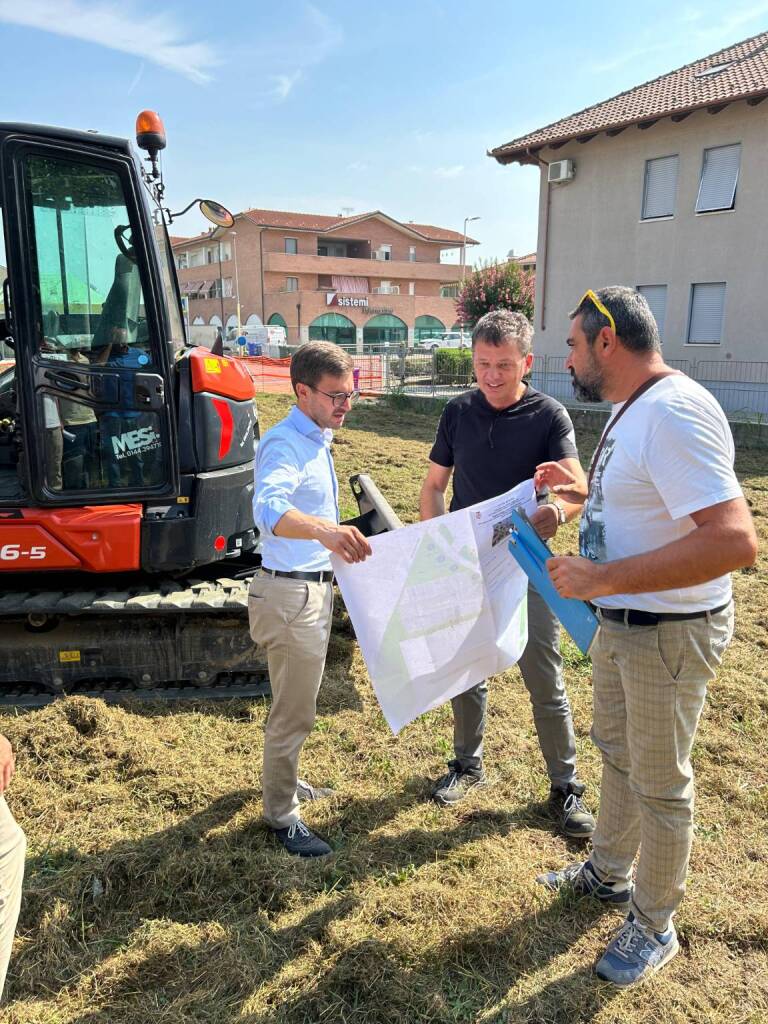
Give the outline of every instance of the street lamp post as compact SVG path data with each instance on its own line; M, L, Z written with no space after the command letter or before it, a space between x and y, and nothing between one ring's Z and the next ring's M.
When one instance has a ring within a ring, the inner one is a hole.
M237 232L233 230L230 233L233 239L233 254L235 281L237 323L238 336L240 336L241 324L241 308L239 290L239 284L238 269L236 249L236 238Z
M224 308L223 283L222 262L222 249L221 238L218 238L218 245L219 269L220 301L222 328L222 339L224 336L225 317Z
M467 228L467 223L481 219L479 216L473 216L464 218L463 235L463 240L461 252L461 283L464 283L466 264L466 250Z

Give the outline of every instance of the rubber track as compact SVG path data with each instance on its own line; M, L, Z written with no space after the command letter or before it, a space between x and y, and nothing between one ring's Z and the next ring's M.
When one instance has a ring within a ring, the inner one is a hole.
M116 612L134 614L177 614L181 612L201 613L231 609L247 613L249 581L223 577L213 580L186 579L182 582L171 579L119 589L104 588L78 591L52 590L9 591L0 596L0 616L25 615L32 613L64 615Z

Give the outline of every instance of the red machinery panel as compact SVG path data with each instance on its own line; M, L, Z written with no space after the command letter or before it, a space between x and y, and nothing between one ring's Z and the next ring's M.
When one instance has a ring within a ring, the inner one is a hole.
M112 506L46 510L38 509L23 509L11 512L0 512L0 571L20 572L49 569L78 569L96 573L134 570L140 568L140 534L142 515L142 505L118 505Z
M193 392L210 392L237 400L253 399L255 395L255 386L244 364L239 360L213 355L209 350L197 347L189 355L191 367Z

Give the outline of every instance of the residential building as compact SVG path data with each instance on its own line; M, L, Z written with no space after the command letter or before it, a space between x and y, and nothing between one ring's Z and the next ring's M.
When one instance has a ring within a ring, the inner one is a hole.
M536 252L519 257L512 257L519 265L522 270L531 273L535 274L536 270Z
M768 56L767 31L493 149L489 154L501 163L537 165L541 171L535 323L539 354L562 354L568 314L587 288L629 283L645 294L657 320L667 358L700 361L766 360L765 325L768 320L768 293L764 273L768 262L768 190L765 186L768 158Z
M291 345L316 339L328 339L360 352L365 345L414 343L457 325L455 304L461 271L460 264L440 262L443 253L461 248L463 233L428 225L400 222L379 211L343 217L254 209L236 215L234 229L215 229L194 238L175 239L173 247L182 294L187 297L189 324L219 324L229 329L240 324L278 324L284 327ZM470 237L466 244L479 244Z

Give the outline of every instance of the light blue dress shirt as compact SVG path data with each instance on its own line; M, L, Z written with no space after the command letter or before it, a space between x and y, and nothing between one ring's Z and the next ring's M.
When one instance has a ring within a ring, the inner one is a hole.
M253 508L255 522L262 536L262 563L266 568L283 571L318 571L331 569L329 552L319 541L291 539L277 536L273 533L275 525L285 513L292 509L338 523L338 485L330 449L333 433L330 429L322 429L295 406L286 417L267 432L259 443L255 464Z

